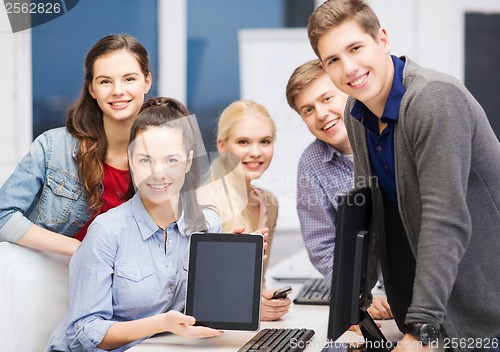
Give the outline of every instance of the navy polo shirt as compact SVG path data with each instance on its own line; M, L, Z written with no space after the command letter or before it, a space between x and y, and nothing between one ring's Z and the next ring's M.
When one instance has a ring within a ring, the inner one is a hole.
M361 102L357 99L350 114L363 123L366 131L366 137L368 150L371 164L374 174L378 179L378 183L396 206L398 206L395 173L394 144L394 130L398 117L402 98L406 91L402 81L404 65L404 61L395 56L391 56L394 64L394 76L391 88L381 119L383 123L387 123L386 127L380 135L376 116Z

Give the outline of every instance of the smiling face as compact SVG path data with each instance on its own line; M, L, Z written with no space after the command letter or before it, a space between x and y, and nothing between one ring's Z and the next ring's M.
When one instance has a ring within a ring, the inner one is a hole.
M343 115L345 106L348 96L335 87L328 75L325 73L305 86L294 98L295 106L312 134L319 139L329 144L342 153L347 154L352 154L352 150L349 143Z
M120 50L99 57L94 63L93 68L93 78L91 83L88 88L91 95L97 102L103 113L103 119L119 121L134 119L143 103L145 94L149 91L151 84L151 79L150 75L146 76L142 73L141 68L135 56L126 50Z
M133 176L133 181L139 192L146 209L150 210L152 207L165 204L167 202L171 202L173 210L177 208L179 194L184 184L186 174L189 170L191 165L193 152L187 153L183 140L182 131L177 128L162 127L154 127L138 133L129 151L130 168Z
M348 95L363 102L375 115L382 114L392 83L394 69L390 55L390 43L384 29L379 29L376 40L362 29L354 20L347 20L324 34L318 41L318 51L324 67L336 87Z
M272 159L274 151L274 136L272 124L266 119L250 113L238 121L233 127L226 141L218 140L218 146L219 152L226 153L231 153L237 155L241 160L245 176L245 179L247 183L254 179L258 179L268 167Z

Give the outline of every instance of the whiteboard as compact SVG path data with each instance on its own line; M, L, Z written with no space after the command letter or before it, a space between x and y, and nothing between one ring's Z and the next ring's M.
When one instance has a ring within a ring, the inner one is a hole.
M279 201L279 216L277 224L277 230L300 230L300 224L296 210L296 186L298 162L303 151L314 139L299 115L288 106L286 99L286 85L295 68L316 57L310 46L305 28L290 28L286 29L244 29L239 31L240 94L241 98L253 100L263 105L268 109L276 124L277 130L277 136L274 156L269 168L259 180L254 180L255 184L274 193Z

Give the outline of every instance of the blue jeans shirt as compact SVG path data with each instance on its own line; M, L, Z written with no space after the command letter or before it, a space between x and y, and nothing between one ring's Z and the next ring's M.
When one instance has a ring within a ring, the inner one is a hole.
M49 342L48 350L67 351L102 351L97 347L101 342L112 323L140 319L171 310L183 311L185 302L188 257L189 249L189 235L186 231L183 217L167 227L166 254L164 244L164 231L157 226L144 207L140 197L137 193L131 200L97 217L90 226L86 237L70 261L70 313L55 330ZM220 232L221 228L218 217L212 211L204 211L209 232ZM139 339L113 351L123 351L140 342Z
M89 220L89 215L86 210L87 202L78 173L76 155L79 150L79 141L72 137L66 128L56 128L48 131L39 136L32 144L29 151L20 162L13 173L4 184L0 190L0 241L17 242L29 229L34 224L51 231L73 237L83 225Z

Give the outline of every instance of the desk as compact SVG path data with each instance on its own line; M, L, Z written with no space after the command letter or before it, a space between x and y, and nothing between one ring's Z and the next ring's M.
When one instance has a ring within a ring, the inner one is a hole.
M256 332L240 331L225 331L224 335L213 338L203 339L188 339L173 335L169 335L151 338L146 340L130 349L128 351L141 352L156 352L181 351L185 352L198 351L228 351L235 352L257 333ZM327 334L329 306L294 305L293 303L290 312L278 321L261 323L261 328L286 328L293 327L314 329L315 334L305 351L309 352L321 351L327 341ZM269 268L266 274L266 284L269 289L278 288L285 285L290 285L293 289L290 299L294 298L300 288L301 283L287 283L273 279L273 275L294 267L300 267L302 271L310 271L312 276L317 277L318 273L309 261L306 250L304 249L274 266ZM389 341L399 340L402 336L392 319L388 321L379 321L382 325L381 330ZM364 338L348 330L337 341L348 342L362 342Z

